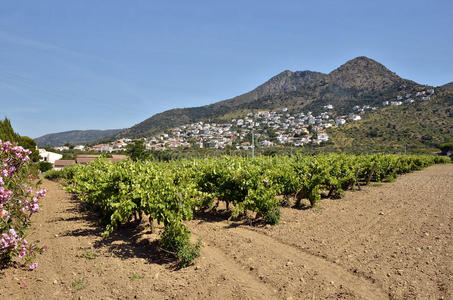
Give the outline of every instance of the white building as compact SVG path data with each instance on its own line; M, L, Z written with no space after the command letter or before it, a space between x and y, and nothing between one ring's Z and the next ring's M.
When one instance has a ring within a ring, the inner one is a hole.
M45 161L54 164L56 160L60 160L63 156L62 154L54 153L55 152L50 152L44 149L38 149L40 157L41 157L41 161Z
M318 135L318 139L322 141L328 141L329 139L328 134L324 133L319 133Z
M353 113L349 114L349 119L353 121L361 120L361 117L359 115L351 114Z
M342 118L338 119L337 120L336 118L335 123L337 126L344 125L346 122L346 120Z

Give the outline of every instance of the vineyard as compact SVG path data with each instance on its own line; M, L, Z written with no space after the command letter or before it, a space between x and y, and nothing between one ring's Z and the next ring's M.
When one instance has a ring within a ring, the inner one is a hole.
M101 222L105 227L104 238L121 225L144 217L149 218L151 225L154 220L163 225L164 229L161 233L161 248L177 257L181 266L187 266L199 253L201 242L193 244L189 241L190 232L183 222L192 219L196 211L209 209L222 200L231 211L230 218L241 218L252 215L256 220L270 224L277 224L280 217L280 206L290 204L289 199L294 199L296 208L303 205L314 206L322 197L341 198L346 190L360 187L371 182L392 181L399 175L422 169L434 164L451 162L449 158L423 155L348 155L333 154L329 155L307 156L303 155L249 158L231 157L212 158L166 162L157 162L149 161L137 162L125 161L114 163L99 159L85 166L77 166L65 169L58 174L51 172L47 174L48 178L59 176L63 178L67 184L65 189L74 194L89 208L98 213Z

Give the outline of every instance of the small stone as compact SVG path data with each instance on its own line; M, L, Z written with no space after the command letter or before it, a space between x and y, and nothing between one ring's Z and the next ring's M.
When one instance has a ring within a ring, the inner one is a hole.
M286 264L286 266L290 266L294 264L290 261L289 260Z
M53 236L57 237L60 235L56 234Z
M330 281L330 284L333 285L334 285L334 281Z
M402 270L397 270L397 274L401 276L402 274Z
M379 212L379 215L384 215L384 213L383 212Z
M57 284L59 282L55 279L53 282L53 284Z
M37 278L38 283L39 282L42 282L43 280L43 278Z
M427 232L425 232L425 236L427 236L428 238L429 234L428 232Z
M253 271L255 269L254 266L250 266L249 270L250 268L250 271Z

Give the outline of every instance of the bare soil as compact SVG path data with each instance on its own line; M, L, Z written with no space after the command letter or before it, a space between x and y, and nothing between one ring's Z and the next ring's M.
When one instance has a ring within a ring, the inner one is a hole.
M204 245L201 256L193 265L183 269L176 269L174 260L158 250L158 233L151 233L145 224L125 227L105 241L100 238L101 228L91 214L81 211L79 202L63 191L57 183L45 181L44 185L48 190L48 196L43 199L41 212L34 217L34 223L30 231L30 240L41 240L40 244L49 246L48 251L37 258L39 265L35 272L13 266L0 272L0 299L453 299L453 164L433 166L422 171L402 176L396 182L368 186L359 191L347 192L345 198L340 200L322 200L317 208L303 210L283 208L280 224L276 226L252 226L244 222L228 222L221 212L199 214L196 219L187 223L195 238L202 238Z

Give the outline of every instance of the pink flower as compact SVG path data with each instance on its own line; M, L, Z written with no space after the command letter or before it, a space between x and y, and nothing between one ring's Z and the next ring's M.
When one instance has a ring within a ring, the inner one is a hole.
M33 263L29 266L29 270L33 270L39 265L37 264L39 263L35 262Z
M41 189L35 193L38 195L36 196L40 197L44 197L46 195L47 191L46 189Z
M22 247L20 253L18 254L18 258L21 258L25 256L26 252L26 248L24 247Z
M34 203L31 208L31 212L34 213L39 210L39 205L36 203Z

